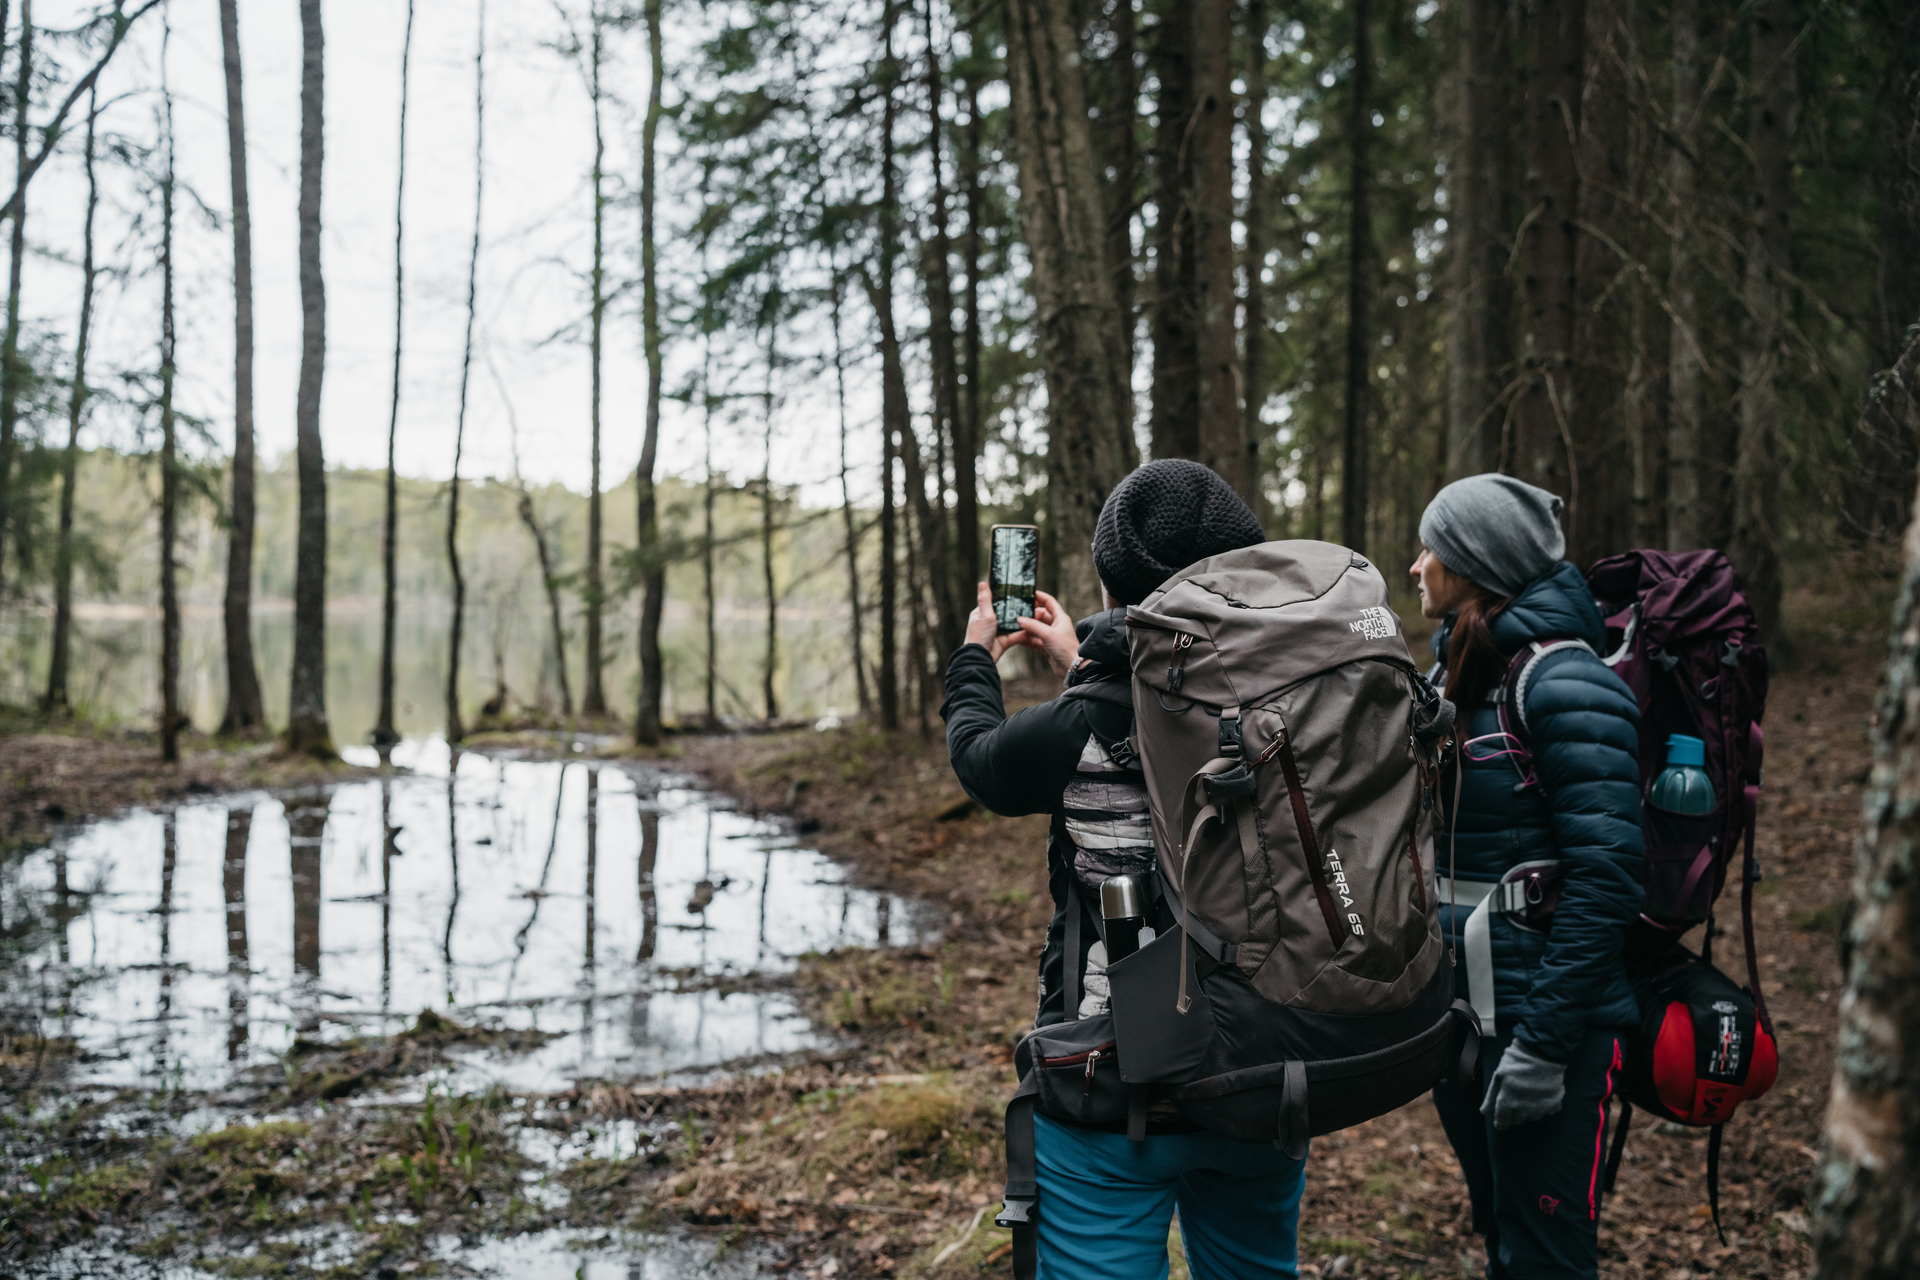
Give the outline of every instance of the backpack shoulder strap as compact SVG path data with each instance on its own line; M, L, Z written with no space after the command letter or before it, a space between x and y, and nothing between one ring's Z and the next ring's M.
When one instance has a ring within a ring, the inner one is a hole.
M1088 699L1131 709L1134 704L1130 682L1114 679L1088 681L1070 686L1059 695L1062 699L1073 698Z
M1575 649L1593 653L1592 646L1580 639L1561 638L1552 640L1531 642L1516 653L1501 682L1488 697L1496 703L1502 731L1524 746L1530 746L1530 729L1526 717L1526 694L1541 661L1554 653Z

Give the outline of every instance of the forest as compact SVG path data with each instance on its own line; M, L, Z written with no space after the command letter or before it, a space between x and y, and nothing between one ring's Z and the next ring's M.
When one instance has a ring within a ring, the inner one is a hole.
M169 1257L216 1274L531 1273L654 1248L666 1268L956 1276L1001 1268L999 1119L1047 922L1038 827L986 813L954 783L940 712L995 523L1038 526L1040 586L1078 619L1103 607L1091 549L1106 496L1143 461L1190 458L1223 476L1272 538L1336 542L1379 565L1420 666L1427 631L1407 577L1427 504L1451 480L1496 471L1557 493L1577 567L1635 548L1726 553L1773 670L1776 760L1760 815L1761 949L1781 956L1794 1076L1728 1137L1730 1233L1693 1211L1701 1146L1672 1124L1631 1152L1601 1274L1899 1276L1920 1259L1915 1183L1914 958L1900 940L1911 858L1920 377L1920 10L1891 0L553 0L245 5L227 0L0 0L0 133L12 138L7 305L0 341L0 772L10 793L0 903L0 1059L12 1096L0 1164L0 1259L57 1274ZM1301 1274L1422 1278L1482 1265L1439 1125L1417 1104L1327 1140L1325 1165L1371 1201L1349 1214L1309 1191ZM1059 692L1041 661L1004 660L1010 707ZM178 1123L113 1137L136 1095ZM227 944L199 955L175 912L199 911ZM181 895L198 858L221 900Z

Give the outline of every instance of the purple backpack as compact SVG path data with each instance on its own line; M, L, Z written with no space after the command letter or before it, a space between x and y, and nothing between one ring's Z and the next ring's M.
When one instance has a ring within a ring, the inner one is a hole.
M1611 649L1604 660L1634 693L1641 711L1639 759L1643 800L1664 765L1668 736L1679 732L1705 741L1705 770L1713 783L1718 805L1705 824L1705 844L1694 833L1677 839L1664 829L1651 804L1644 811L1646 901L1641 918L1657 951L1691 927L1708 920L1740 852L1743 922L1753 992L1765 1015L1753 953L1751 893L1758 871L1753 852L1763 752L1763 719L1769 674L1754 615L1724 554L1715 550L1676 552L1638 550L1599 560L1590 570L1587 582L1607 622Z
M1595 562L1586 579L1608 628L1608 652L1598 655L1634 692L1640 711L1638 759L1643 802L1665 764L1668 735L1685 734L1705 742L1705 769L1715 788L1716 808L1708 817L1675 824L1648 804L1643 806L1645 900L1637 931L1629 938L1629 959L1644 961L1660 956L1688 930L1710 919L1736 857L1740 853L1743 925L1751 984L1760 1018L1770 1031L1754 955L1750 895L1759 871L1753 853L1763 750L1762 724L1769 673L1755 618L1726 555L1716 550L1681 552L1636 549ZM1587 647L1580 641L1561 640L1524 647L1515 657L1497 695L1503 732L1519 745L1518 756L1529 756L1523 713L1525 690L1538 659L1564 647ZM1550 911L1558 896L1557 886L1544 884L1543 910ZM1710 961L1711 929L1700 958Z

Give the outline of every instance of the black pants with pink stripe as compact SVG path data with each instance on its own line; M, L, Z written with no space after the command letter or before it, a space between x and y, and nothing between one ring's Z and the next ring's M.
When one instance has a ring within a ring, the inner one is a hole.
M1504 1033L1484 1050L1479 1081L1471 1088L1437 1085L1432 1097L1468 1184L1475 1232L1483 1237L1488 1251L1488 1280L1592 1280L1598 1275L1597 1240L1610 1102L1619 1083L1626 1029L1590 1029L1568 1064L1565 1102L1557 1114L1500 1132L1479 1110L1487 1081L1510 1040Z

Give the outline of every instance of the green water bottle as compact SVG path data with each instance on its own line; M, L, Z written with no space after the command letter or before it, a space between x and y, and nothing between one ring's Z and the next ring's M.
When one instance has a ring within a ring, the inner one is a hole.
M1667 846L1697 846L1706 842L1711 816L1718 805L1714 788L1705 768L1705 744L1702 739L1684 734L1671 734L1667 743L1667 763L1653 782L1649 802L1655 813L1654 828L1660 844Z

